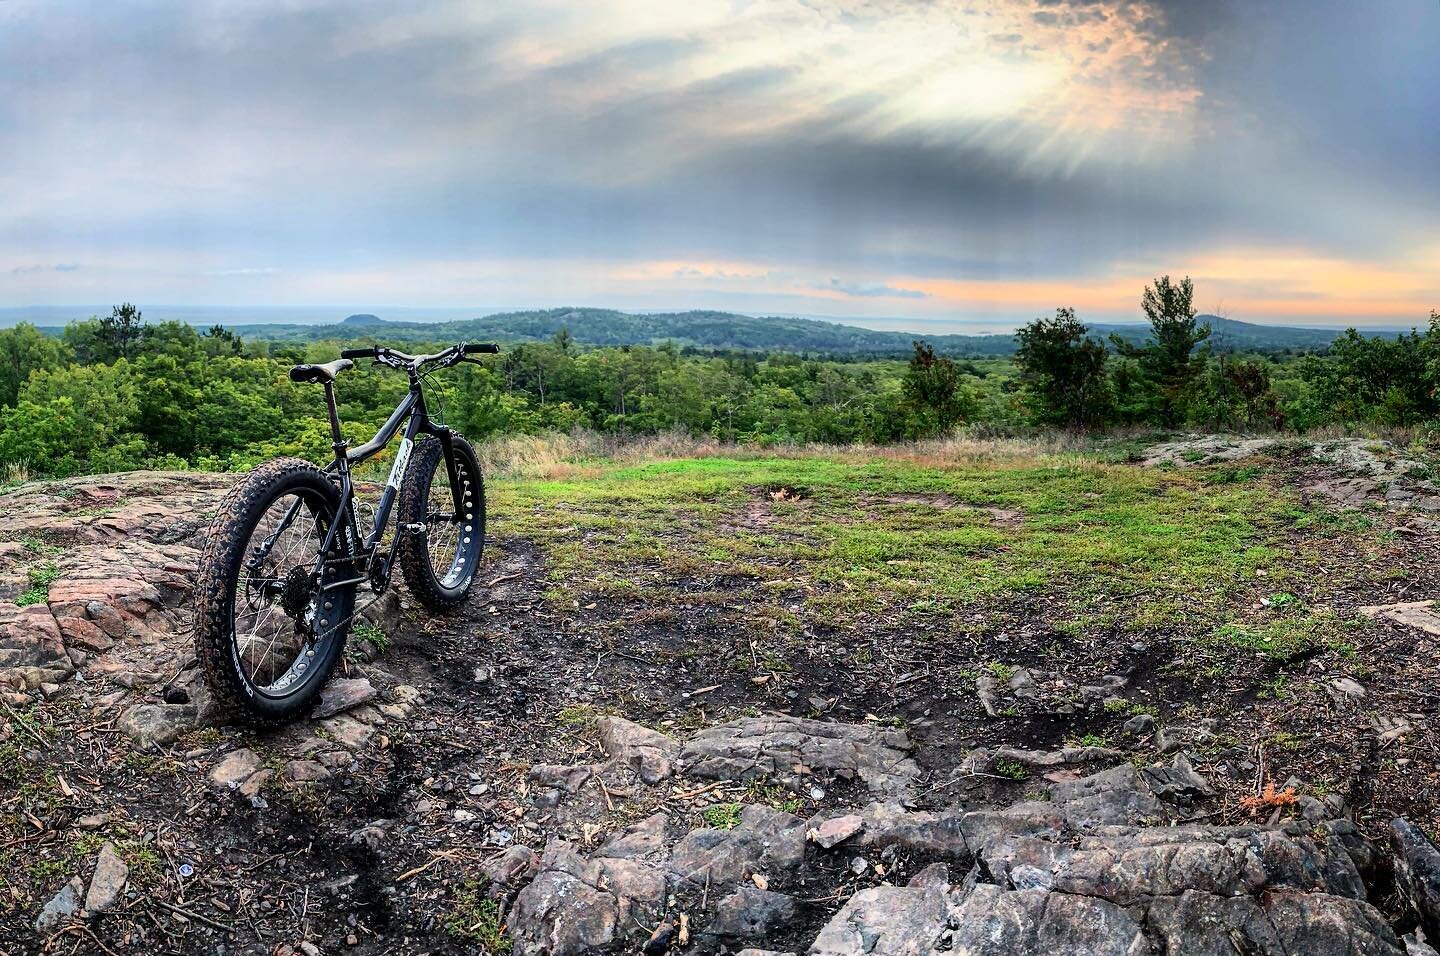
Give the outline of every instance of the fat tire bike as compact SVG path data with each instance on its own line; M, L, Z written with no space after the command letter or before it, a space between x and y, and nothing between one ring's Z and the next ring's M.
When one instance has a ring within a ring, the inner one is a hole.
M434 612L453 608L467 598L481 557L485 533L485 490L480 464L472 445L459 433L430 419L423 386L430 375L463 362L481 363L469 355L499 352L497 345L459 343L434 354L413 356L385 347L346 349L331 363L297 365L288 372L293 382L323 385L332 438L333 461L322 468L300 458L280 458L259 465L232 488L213 519L199 566L195 648L213 697L223 712L259 725L279 725L305 712L317 699L342 654L362 586L378 597L388 588L397 563L414 598ZM337 375L366 359L409 375L410 390L370 441L352 449L342 435L334 388ZM403 427L403 435L372 519L363 526L351 477L352 468L382 451ZM396 516L394 534L384 543L392 510Z

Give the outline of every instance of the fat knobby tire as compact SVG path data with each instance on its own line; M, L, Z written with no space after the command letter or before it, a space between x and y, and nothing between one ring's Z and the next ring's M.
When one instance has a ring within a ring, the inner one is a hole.
M449 569L432 569L425 536L405 531L407 525L427 522L429 493L434 479L449 483L441 442L437 439L425 439L416 444L400 488L397 508L400 539L397 557L407 586L418 601L432 611L442 611L452 608L464 601L471 587L483 547L485 528L485 496L483 478L476 453L468 441L458 434L453 436L452 448L458 464L470 475L475 493L475 513L468 573L454 588L445 588L440 579ZM466 534L462 531L457 532L457 547Z
M324 474L310 462L295 458L282 458L263 463L243 478L225 497L211 525L199 566L195 636L196 655L203 667L209 688L220 713L262 726L275 726L291 720L311 705L324 686L343 649L348 622L339 628L313 666L314 672L297 694L279 698L252 696L231 652L234 640L232 613L237 581L246 557L245 550L255 526L272 504L288 492L312 492L328 509L327 520L333 520L339 506L339 492ZM354 593L353 587L344 593L345 614L349 615Z

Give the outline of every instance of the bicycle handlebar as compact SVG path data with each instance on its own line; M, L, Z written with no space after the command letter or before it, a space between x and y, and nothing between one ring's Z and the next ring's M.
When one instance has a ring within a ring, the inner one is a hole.
M462 343L433 354L413 356L395 349L378 346L342 350L341 357L348 359L372 358L384 364L396 365L398 363L408 364L413 371L426 363L451 359L459 361L461 356L478 353L498 353L500 349L499 345L494 343Z

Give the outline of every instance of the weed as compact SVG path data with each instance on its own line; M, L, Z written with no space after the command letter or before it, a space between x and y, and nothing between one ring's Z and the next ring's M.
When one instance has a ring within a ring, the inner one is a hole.
M742 805L737 802L731 802L712 805L703 809L701 815L706 825L714 829L723 830L734 829L740 822Z
M445 928L448 934L459 939L467 940L477 945L483 954L502 954L511 952L512 942L505 933L498 903L486 895L487 881L471 880L464 883L456 892L453 906L445 922Z
M999 776L1015 780L1023 780L1028 778L1029 773L1026 767L1018 761L1008 758L1003 758L996 761L992 768L993 773Z
M986 666L993 676L1002 681L1009 681L1014 674L1016 670L1015 666L999 662L991 662Z
M357 639L366 641L375 647L377 653L385 653L391 645L391 640L385 632L375 625L366 622L356 625L353 630L353 634Z
M43 562L29 568L27 572L29 587L21 592L15 599L16 604L22 607L47 602L50 587L60 576L60 569L52 562Z
M566 706L556 714L556 719L561 725L569 727L585 727L594 723L598 716L598 711L593 705L585 704Z

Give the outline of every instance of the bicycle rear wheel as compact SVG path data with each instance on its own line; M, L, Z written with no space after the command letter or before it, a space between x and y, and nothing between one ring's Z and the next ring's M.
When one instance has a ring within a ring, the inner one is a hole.
M345 564L328 563L318 576L315 570L326 533L339 512L339 493L329 479L310 463L297 459L279 459L260 466L234 488L217 513L201 560L195 645L213 695L222 707L257 724L275 724L293 718L314 702L341 654L354 607L355 584L335 585L351 575Z
M401 537L397 554L405 580L416 599L433 611L456 607L468 595L483 549L485 530L485 492L480 466L474 448L460 435L452 436L454 471L453 485L440 440L423 440L416 445L401 486L397 511Z

